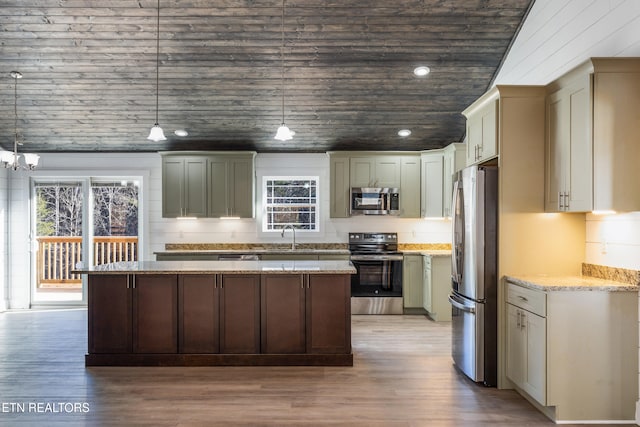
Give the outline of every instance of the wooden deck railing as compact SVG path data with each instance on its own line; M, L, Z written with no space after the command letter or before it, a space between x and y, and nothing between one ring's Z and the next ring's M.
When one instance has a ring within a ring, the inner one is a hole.
M38 237L38 256L37 263L38 287L66 287L78 287L81 283L81 276L71 273L77 264L82 261L82 237ZM111 236L107 237L94 237L93 265L124 261L137 261L138 247L138 238L126 236Z

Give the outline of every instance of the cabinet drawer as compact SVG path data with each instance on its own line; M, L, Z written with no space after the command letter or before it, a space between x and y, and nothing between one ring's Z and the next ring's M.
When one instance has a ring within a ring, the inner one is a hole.
M546 318L546 295L543 291L538 291L526 288L507 282L507 302L538 315Z

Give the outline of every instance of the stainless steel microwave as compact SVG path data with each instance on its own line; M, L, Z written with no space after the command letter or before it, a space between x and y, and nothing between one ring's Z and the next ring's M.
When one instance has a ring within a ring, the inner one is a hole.
M351 215L399 215L399 189L397 188L351 187L351 200L350 211Z

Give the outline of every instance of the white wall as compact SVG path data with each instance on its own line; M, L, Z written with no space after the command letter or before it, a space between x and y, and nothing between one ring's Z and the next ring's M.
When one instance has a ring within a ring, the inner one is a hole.
M7 242L8 236L7 232L8 220L8 202L7 177L8 171L5 169L1 169L0 172L0 312L6 310L8 306L7 271L9 263L8 264L7 249Z
M144 243L141 249L143 259L155 259L153 252L163 250L166 243L256 243L260 242L289 243L289 237L282 238L279 233L265 235L260 231L261 203L257 203L256 219L231 220L201 219L190 221L161 218L161 156L155 153L81 154L45 154L41 154L40 167L34 172L10 172L9 181L11 202L10 223L11 227L9 256L11 308L28 308L30 298L29 283L31 272L29 239L29 177L119 176L143 176L141 205L145 218L142 224L148 224L141 233ZM342 219L329 219L329 162L327 154L259 154L256 158L256 168L257 182L261 184L263 175L318 175L320 179L319 191L322 205L320 233L312 234L298 233L296 237L299 242L328 243L346 243L350 231L393 231L398 232L401 243L450 243L450 222L442 220L405 219L390 217L358 217ZM2 179L0 175L0 195L2 190Z

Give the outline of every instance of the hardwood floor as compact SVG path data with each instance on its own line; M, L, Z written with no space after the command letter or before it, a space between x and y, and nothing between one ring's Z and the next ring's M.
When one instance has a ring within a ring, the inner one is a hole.
M482 387L472 383L453 368L450 356L450 324L438 324L420 316L353 316L352 323L354 367L240 367L152 368L84 367L86 347L86 310L58 311L0 313L0 425L101 426L275 425L370 426L540 426L553 424L515 392Z

